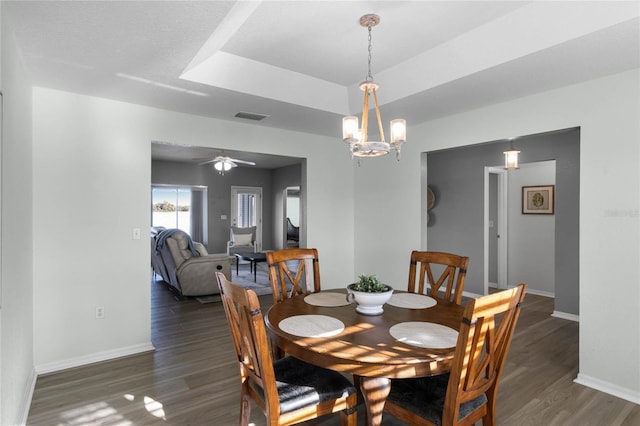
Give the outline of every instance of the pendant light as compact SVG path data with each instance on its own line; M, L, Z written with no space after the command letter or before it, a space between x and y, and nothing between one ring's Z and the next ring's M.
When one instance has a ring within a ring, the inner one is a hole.
M358 123L358 116L343 117L343 139L349 146L352 157L376 157L388 154L392 149L396 151L396 159L400 159L401 146L406 140L406 121L402 119L395 119L390 121L390 144L385 140L377 96L378 84L373 81L371 69L371 58L372 46L371 29L380 22L380 16L373 14L368 14L360 17L360 25L368 29L368 73L365 80L359 86L364 93L362 116L362 127ZM369 103L373 99L374 107L380 136L379 141L370 141L368 136L369 112Z

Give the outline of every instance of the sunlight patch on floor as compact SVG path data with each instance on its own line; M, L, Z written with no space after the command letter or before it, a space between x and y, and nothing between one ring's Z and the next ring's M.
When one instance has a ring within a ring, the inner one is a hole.
M150 397L146 396L144 398L145 407L148 412L154 416L166 420L165 414L162 403L159 402Z
M77 425L98 424L108 418L110 422L121 420L123 417L118 414L117 410L105 402L97 402L99 403L90 404L62 413L62 417L66 419L68 425Z

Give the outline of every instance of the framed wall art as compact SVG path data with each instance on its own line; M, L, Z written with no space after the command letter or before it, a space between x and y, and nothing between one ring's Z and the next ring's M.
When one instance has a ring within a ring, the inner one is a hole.
M554 214L554 207L555 201L554 199L555 185L545 185L543 186L526 186L522 187L522 214Z

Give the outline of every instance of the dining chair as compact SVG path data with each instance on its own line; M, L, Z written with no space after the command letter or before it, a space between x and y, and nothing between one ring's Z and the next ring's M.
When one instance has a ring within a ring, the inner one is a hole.
M342 426L357 426L357 392L348 379L339 373L310 364L293 357L288 356L274 362L271 356L265 324L258 297L254 291L228 281L223 273L215 272L221 297L231 333L240 372L241 388L241 408L239 425L249 425L252 399L263 412L269 425L292 425L328 414L340 412Z
M527 285L523 283L514 288L483 296L469 302L465 307L450 373L431 377L392 380L390 393L385 404L384 411L411 425L472 425L481 419L484 426L496 424L496 399L500 375L503 369L526 290Z
M426 294L425 290L433 297L443 299L440 295L440 288L445 284L444 297L445 300L458 304L462 304L462 297L465 279L469 261L468 257L443 252L427 251L419 251L415 250L411 252L408 286L408 291L414 293Z
M315 248L294 248L268 252L266 254L267 263L269 270L269 275L274 303L278 303L290 297L300 294L305 294L313 292L319 292L321 288L318 252Z

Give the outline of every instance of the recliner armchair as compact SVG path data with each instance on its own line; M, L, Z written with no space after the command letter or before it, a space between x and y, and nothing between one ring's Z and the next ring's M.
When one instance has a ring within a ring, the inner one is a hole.
M201 296L219 293L215 272L222 271L230 280L231 276L231 264L234 259L226 254L207 254L205 248L202 256L195 248L194 243L189 235L183 231L176 229L169 229L159 233L155 238L155 244L152 255L161 258L164 269L164 275L161 267L159 272L163 279L178 290L182 296Z

